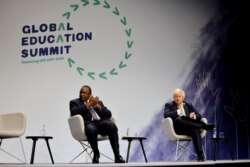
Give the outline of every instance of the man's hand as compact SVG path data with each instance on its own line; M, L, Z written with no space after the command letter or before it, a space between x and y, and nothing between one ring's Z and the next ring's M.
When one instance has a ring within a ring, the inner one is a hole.
M99 103L99 97L97 96L95 97L94 97L91 99L92 107L96 109L101 110L101 105Z
M191 112L189 115L190 118L195 119L196 119L196 115L195 112Z
M180 109L184 111L184 103L181 103L179 107L180 107Z
M101 106L98 102L94 107L96 109L100 111L101 110Z
M95 97L91 96L88 103L89 105L89 107L93 107L97 105L99 101L99 97L97 96Z

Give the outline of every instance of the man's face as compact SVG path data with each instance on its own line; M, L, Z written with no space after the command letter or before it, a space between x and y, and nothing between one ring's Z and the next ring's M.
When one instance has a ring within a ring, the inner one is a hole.
M82 87L80 91L80 97L83 101L87 101L91 95L90 91L88 87Z
M180 105L184 100L184 98L181 93L178 93L174 95L174 100L177 105Z

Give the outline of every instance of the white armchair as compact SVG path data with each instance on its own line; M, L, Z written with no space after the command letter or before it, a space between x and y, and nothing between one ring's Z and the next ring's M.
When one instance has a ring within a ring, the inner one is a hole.
M72 160L69 162L71 163L83 153L86 152L91 159L92 159L91 153L92 155L92 150L88 142L85 132L84 121L81 115L74 115L76 116L69 117L68 120L69 125L71 133L71 134L75 140L76 140L82 145L83 149L83 151L81 152ZM106 136L98 135L98 141L108 140L109 139L108 136ZM117 118L113 116L109 119L116 124L117 124ZM111 158L101 153L99 154L101 154L107 158L113 161ZM89 147L91 150L91 152L88 152Z
M168 139L174 142L175 142L176 146L175 161L177 161L181 155L185 150L187 150L191 153L197 156L197 155L190 150L189 151L188 146L192 140L193 139L189 136L185 135L180 135L176 134L173 126L173 122L171 118L169 117L168 117L163 120L163 126L165 134L167 138ZM201 132L201 136L203 139L206 135L206 133L207 131L203 129ZM207 123L207 119L206 118L202 118L201 121L204 121L202 122ZM182 145L181 143L182 141Z
M21 137L24 133L26 129L26 117L24 113L17 112L15 113L10 113L0 114L0 150L11 156L20 161L26 163L26 159L24 150L22 142ZM19 138L21 143L23 153L25 161L22 160L18 158L12 154L8 152L2 148L2 141L6 139L10 139L11 138Z

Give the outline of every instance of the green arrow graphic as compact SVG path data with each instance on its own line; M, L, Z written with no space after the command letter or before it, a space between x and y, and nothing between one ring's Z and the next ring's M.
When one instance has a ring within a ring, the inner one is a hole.
M115 9L113 12L115 15L119 16L120 14L116 6Z
M127 66L127 65L122 62L124 61L121 61L119 65L120 70L121 69Z
M74 63L75 65L75 61L73 59L69 58L68 57L68 62L70 69Z
M92 79L94 80L95 78L94 79L95 72L88 72L88 76Z
M84 69L80 67L77 67L78 74L79 73L82 77Z
M67 12L65 13L61 16L66 17L67 21L68 20L70 16L70 12Z
M102 72L104 73L100 73L99 76L100 78L107 79L106 74L106 72Z
M122 17L124 18L120 20L123 25L126 26L127 22L126 17Z
M106 8L110 8L110 6L107 1L104 1L105 5L102 7Z
M75 4L71 5L70 5L73 9L73 11L76 11L79 7L79 5Z
M118 73L117 73L115 68L113 68L110 72L111 75L118 75Z
M89 3L89 1L87 0L80 0L83 2L83 6L87 6Z
M95 5L99 5L100 3L100 1L99 0L95 0L94 6Z
M126 29L125 31L128 37L130 37L132 32L131 28L127 29L129 30Z
M133 41L127 41L127 44L128 48L131 48L133 44Z
M125 55L125 59L129 59L132 55L130 52L129 54L126 50Z

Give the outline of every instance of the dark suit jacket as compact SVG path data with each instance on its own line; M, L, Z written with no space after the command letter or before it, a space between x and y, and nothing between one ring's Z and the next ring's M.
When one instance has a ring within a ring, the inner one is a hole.
M173 101L169 103L166 103L165 105L164 114L164 118L171 117L173 121L178 117L180 116L178 115L177 110L178 108L175 102ZM184 103L184 108L186 116L190 116L188 115L192 112L195 112L196 116L196 120L201 120L202 117L196 110L193 106L192 104L185 102L184 101L185 105Z
M73 116L79 114L82 116L85 122L86 123L87 123L92 120L92 116L89 110L86 106L83 100L79 98L75 99L70 101L70 110L71 116ZM99 102L99 103L101 106L101 110L99 110L95 109L96 113L97 113L101 120L110 119L112 115L111 111L106 107L104 105L102 101Z

